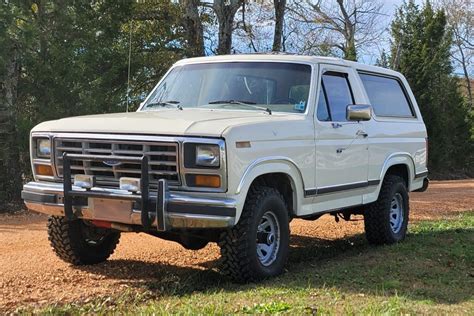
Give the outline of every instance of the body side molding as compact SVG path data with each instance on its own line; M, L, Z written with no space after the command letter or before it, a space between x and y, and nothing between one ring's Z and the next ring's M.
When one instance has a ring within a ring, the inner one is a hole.
M334 193L344 191L362 188L378 185L380 182L380 180L369 180L369 181L353 183L334 186L324 187L313 189L311 189L305 190L305 195L306 197L319 195L324 194Z

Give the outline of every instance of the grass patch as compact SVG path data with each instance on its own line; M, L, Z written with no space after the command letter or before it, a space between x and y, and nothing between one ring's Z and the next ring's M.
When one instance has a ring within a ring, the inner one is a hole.
M409 235L404 242L393 246L373 247L368 245L361 234L343 240L327 241L293 235L289 271L281 276L258 284L236 285L223 278L215 271L211 269L205 271L195 270L169 276L170 282L152 282L140 285L140 293L135 289L115 298L98 299L90 303L43 307L37 310L21 309L20 313L39 312L49 314L81 314L85 313L170 314L309 314L314 315L341 314L474 314L474 212L468 212L446 220L419 222L411 226Z

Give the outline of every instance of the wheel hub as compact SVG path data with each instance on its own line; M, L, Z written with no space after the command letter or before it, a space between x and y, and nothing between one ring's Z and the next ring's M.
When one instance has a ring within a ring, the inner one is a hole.
M276 215L272 211L268 211L264 213L264 214L257 228L257 256L259 260L262 265L267 266L271 265L276 259L279 250L280 244L280 229L278 221Z
M404 213L403 198L400 193L396 193L391 202L390 213L389 212L390 221L390 225L393 232L394 233L399 233L402 227L404 220Z

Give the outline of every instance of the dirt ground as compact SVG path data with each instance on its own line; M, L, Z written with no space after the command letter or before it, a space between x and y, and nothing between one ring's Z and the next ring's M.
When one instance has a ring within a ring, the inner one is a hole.
M59 260L50 249L46 231L46 216L27 212L14 215L0 215L0 311L10 311L22 306L39 306L56 303L77 302L87 302L98 297L118 295L126 289L139 290L144 281L166 284L166 279L172 278L177 274L216 268L219 250L214 243L199 251L187 251L178 244L162 240L143 234L123 234L115 253L108 262L92 266L75 268ZM411 193L411 220L447 218L461 212L474 209L474 180L433 182L426 193ZM339 239L363 232L363 223L361 218L348 222L335 223L334 218L327 215L316 221L294 220L291 224L292 235L312 237L318 240L328 240Z

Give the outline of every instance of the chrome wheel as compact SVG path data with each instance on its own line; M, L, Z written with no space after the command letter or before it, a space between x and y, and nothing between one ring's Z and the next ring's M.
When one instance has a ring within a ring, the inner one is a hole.
M271 211L267 211L263 215L259 224L257 228L257 255L260 262L263 266L268 266L272 264L276 259L280 246L280 227L276 215Z
M390 225L392 230L395 234L399 233L402 227L404 219L403 198L401 194L400 193L396 193L391 202L390 217Z

